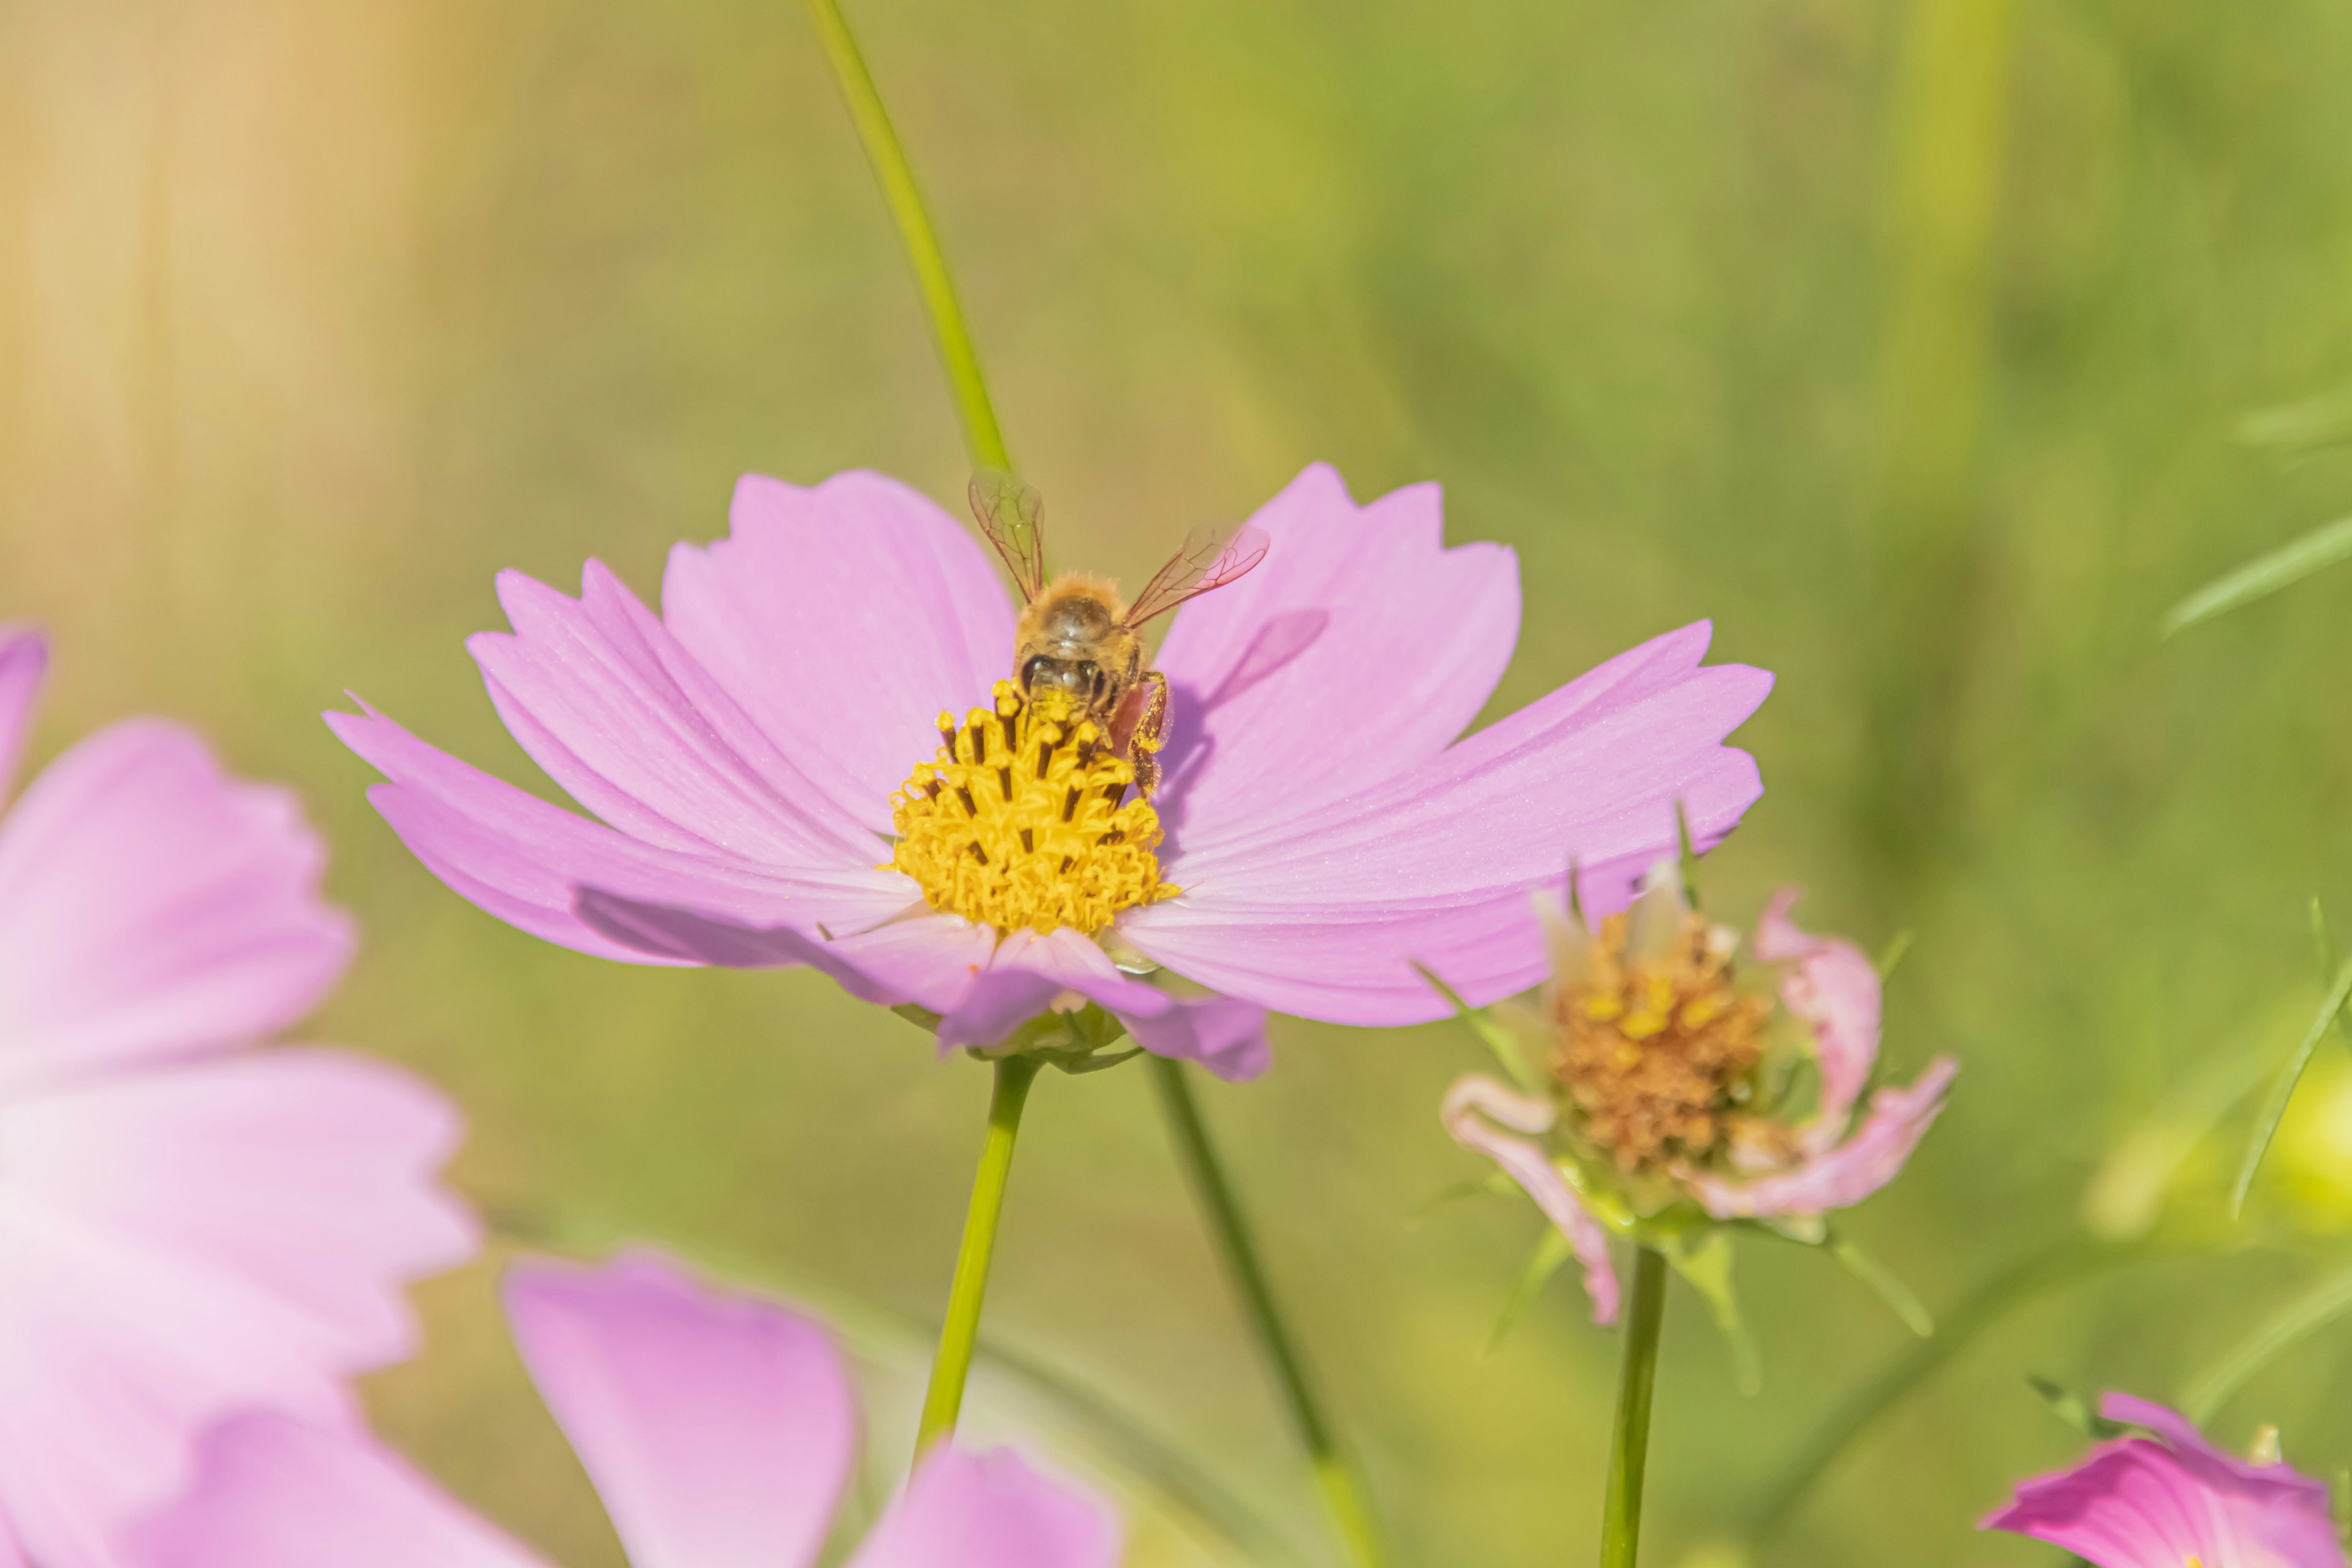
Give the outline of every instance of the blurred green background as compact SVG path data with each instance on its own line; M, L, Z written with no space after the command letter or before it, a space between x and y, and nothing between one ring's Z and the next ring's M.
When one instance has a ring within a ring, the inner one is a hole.
M1953 1104L1910 1173L1851 1226L1937 1309L2074 1232L2104 1161L2108 1232L2202 1237L2245 1118L2200 1130L2295 1042L2317 999L2304 908L2315 891L2352 916L2352 570L2161 642L2161 610L2236 561L2352 509L2348 449L2241 440L2242 416L2320 395L2352 374L2352 16L2336 0L1359 0L862 1L851 11L931 196L1022 467L1052 500L1062 555L1135 574L1191 521L1245 513L1312 458L1335 460L1360 496L1441 479L1453 536L1516 546L1529 613L1497 714L1649 634L1712 616L1718 655L1777 669L1778 692L1745 731L1769 792L1707 871L1714 906L1744 921L1775 884L1804 881L1811 920L1871 944L1918 932L1888 1002L1897 1070L1948 1049L1967 1064ZM333 887L369 933L357 970L314 1031L415 1065L462 1100L475 1129L455 1173L509 1235L593 1247L626 1235L866 1314L876 1328L876 1448L898 1450L954 1247L988 1076L809 976L633 970L545 947L477 913L417 868L362 800L369 774L316 721L349 687L456 751L526 779L459 643L499 619L490 577L511 565L570 588L593 553L651 597L667 543L720 533L735 475L881 468L951 500L966 467L906 269L801 7L707 0L8 0L0 33L0 613L48 622L60 653L39 750L132 710L197 721L245 772L295 781L334 841ZM1590 1560L1616 1350L1563 1278L1491 1361L1476 1352L1538 1226L1525 1204L1428 1205L1474 1169L1435 1127L1437 1097L1478 1053L1452 1027L1361 1033L1281 1021L1269 1079L1203 1091L1318 1365L1411 1561L1450 1568ZM2174 1396L2341 1257L2352 1217L2352 1096L2315 1085L2237 1248L2161 1251L2025 1301L1875 1424L1768 1546L1764 1563L2025 1563L2047 1552L1970 1531L2013 1477L2076 1450L2021 1374ZM1017 1167L988 1329L1184 1455L1307 1563L1332 1561L1309 1489L1181 1186L1139 1071L1043 1081ZM1914 1342L1885 1308L1818 1258L1749 1247L1740 1268L1767 1373L1750 1400L1695 1299L1671 1303L1652 1478L1649 1560L1671 1565L1738 1529L1823 1419ZM383 1426L467 1498L576 1568L619 1561L583 1482L505 1350L487 1265L425 1288L426 1353L373 1385ZM2352 1461L2351 1331L2333 1330L2272 1364L2218 1418L2231 1444L2271 1419L2308 1469ZM978 1389L982 1424L1043 1423L1057 1458L1127 1489L1141 1565L1232 1561L1087 1423L998 1375Z

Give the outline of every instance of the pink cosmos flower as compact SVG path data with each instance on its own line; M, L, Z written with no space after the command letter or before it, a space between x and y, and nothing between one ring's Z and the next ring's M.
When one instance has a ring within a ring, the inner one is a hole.
M1631 913L1608 915L1596 930L1545 895L1534 921L1546 933L1554 971L1535 1013L1519 1016L1520 1030L1541 1043L1540 1080L1524 1092L1478 1074L1457 1080L1444 1100L1440 1119L1459 1144L1497 1162L1572 1244L1601 1323L1614 1321L1619 1292L1599 1211L1624 1230L1677 1205L1694 1205L1711 1219L1801 1219L1856 1204L1894 1178L1939 1112L1958 1064L1940 1058L1908 1089L1881 1089L1857 1115L1879 1051L1880 984L1874 965L1850 942L1806 934L1787 918L1797 891L1781 890L1759 921L1754 954L1777 972L1778 1000L1743 988L1734 966L1738 933L1706 921L1685 901L1678 868L1661 862ZM1812 1096L1796 1093L1799 1067L1811 1067Z
M848 1373L821 1327L764 1301L704 1290L665 1262L638 1256L594 1268L541 1260L519 1265L509 1281L508 1310L518 1342L541 1392L587 1470L635 1568L808 1568L826 1542L854 1468L859 1427ZM230 1421L208 1439L200 1476L183 1501L142 1527L133 1542L138 1568L541 1568L544 1560L462 1509L366 1435L263 1414ZM1114 1568L1121 1546L1117 1519L1096 1499L1039 1476L1008 1449L979 1456L944 1444L931 1454L867 1536L847 1568Z
M1574 858L1592 909L1622 907L1639 871L1675 842L1677 800L1703 847L1728 831L1761 789L1751 758L1720 743L1769 689L1765 671L1699 663L1710 633L1704 623L1654 639L1458 743L1508 664L1520 616L1514 556L1493 543L1444 548L1437 489L1415 486L1360 508L1329 468L1311 467L1254 518L1271 548L1255 571L1179 610L1155 661L1173 689L1161 785L1149 802L1127 798L1131 770L1098 733L1024 698L1011 682L1014 610L973 534L920 495L877 475L847 472L810 489L751 476L737 486L728 540L672 550L658 617L593 560L576 600L511 572L499 584L514 631L470 642L500 716L531 757L599 821L555 807L427 746L378 713L329 715L338 735L388 777L371 798L415 854L455 889L508 922L576 950L635 963L817 966L865 1000L937 1014L940 1047L995 1047L1031 1019L1098 1005L1147 1049L1244 1079L1266 1066L1265 1009L1363 1026L1425 1021L1441 1012L1411 962L1434 964L1476 1001L1533 984L1544 963L1523 899ZM1181 998L1138 977L1162 965L1215 994Z
M84 1568L110 1563L114 1533L184 1482L196 1433L228 1409L262 1405L327 1415L342 1406L341 1378L410 1353L414 1332L399 1282L462 1260L475 1244L469 1218L432 1180L458 1128L446 1102L404 1073L338 1051L248 1048L308 1013L345 968L354 942L350 922L317 895L324 853L289 792L229 779L196 735L160 720L131 720L89 736L52 763L0 824L0 1254L9 1272L0 1298L0 1563ZM39 636L0 631L0 789L22 751L47 659Z
M2241 1460L2212 1447L2188 1419L2161 1405L2111 1393L2101 1402L2104 1417L2149 1433L2101 1443L2074 1468L2021 1482L2011 1504L1987 1517L1979 1527L2019 1533L2056 1545L2102 1568L2346 1568L2347 1557L2331 1515L2328 1488L2284 1463Z

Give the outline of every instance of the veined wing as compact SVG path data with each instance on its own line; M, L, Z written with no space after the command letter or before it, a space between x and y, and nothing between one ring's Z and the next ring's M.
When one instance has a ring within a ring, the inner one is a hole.
M1045 586L1045 548L1042 525L1043 500L1037 491L1011 474L995 470L975 472L969 485L970 502L975 517L986 537L1007 565L1025 602L1035 600Z
M1192 598L1233 582L1256 566L1265 557L1271 542L1262 530L1244 524L1197 529L1188 535L1182 547L1140 590L1129 606L1125 624L1132 629Z

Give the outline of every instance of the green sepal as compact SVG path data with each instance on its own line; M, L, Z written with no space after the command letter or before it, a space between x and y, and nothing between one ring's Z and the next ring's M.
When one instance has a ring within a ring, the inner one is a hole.
M979 1060L992 1061L1025 1055L1072 1074L1104 1070L1141 1054L1139 1047L1105 1058L1099 1054L1127 1037L1126 1026L1097 1004L1090 1003L1072 1012L1047 1012L1021 1026L995 1047L968 1048L968 1054Z
M1453 1008L1456 1017L1487 1047L1517 1087L1529 1093L1539 1092L1542 1087L1517 1040L1486 1009L1472 1008L1462 996L1431 969L1415 961L1412 966L1433 989Z
M1727 1234L1713 1227L1661 1237L1657 1247L1673 1268L1706 1300L1717 1326L1733 1352L1737 1384L1742 1394L1751 1397L1761 1392L1760 1352L1739 1310L1732 1281L1733 1249Z
M1526 1308L1553 1275L1573 1256L1573 1246L1558 1229L1548 1225L1503 1305L1496 1321L1476 1358L1483 1363L1496 1354Z
M2094 1440L2105 1440L2124 1434L2130 1429L2124 1424L2110 1420L2100 1415L2091 1404L2055 1382L2042 1375L2028 1373L2026 1382L2045 1402L2058 1417Z
M1932 1337L1936 1331L1934 1317L1910 1288L1858 1245L1831 1231L1826 1237L1824 1245L1832 1257L1853 1275L1875 1293L1915 1334L1923 1339Z

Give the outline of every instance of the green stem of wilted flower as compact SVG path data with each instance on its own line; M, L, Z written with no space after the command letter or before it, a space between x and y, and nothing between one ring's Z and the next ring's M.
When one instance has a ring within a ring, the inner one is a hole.
M1149 1069L1181 1161L1255 1337L1269 1363L1337 1530L1359 1568L1381 1568L1387 1559L1367 1492L1325 1414L1278 1305L1249 1226L1213 1144L1181 1062L1155 1057L1148 1058Z
M1600 1563L1602 1568L1633 1568L1637 1556L1649 1430L1668 1266L1663 1254L1646 1246L1638 1248L1625 1318L1620 1391L1605 1487Z
M997 1232L1024 1102L1041 1065L1034 1058L1015 1055L997 1061L984 1146L973 1184L939 1348L921 1413L916 1450L918 1461L937 1442L951 1434L956 1425L973 1356Z
M1013 467L948 267L908 160L866 64L835 0L809 0L810 8L836 79L900 235L933 329L972 464L977 468L1010 471Z

